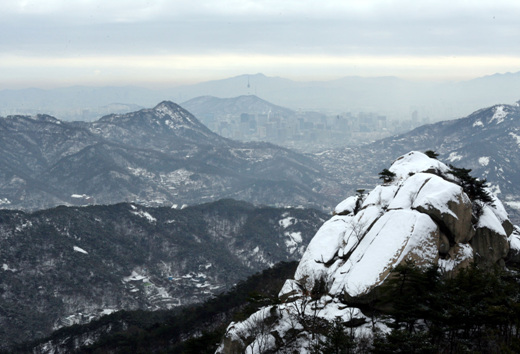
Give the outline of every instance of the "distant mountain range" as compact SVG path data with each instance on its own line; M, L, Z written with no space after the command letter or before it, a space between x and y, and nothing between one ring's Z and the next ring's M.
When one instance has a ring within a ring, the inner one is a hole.
M177 210L170 208L148 208L132 204L84 207L60 207L30 214L17 211L0 210L0 352L12 344L49 335L52 330L78 323L83 323L118 310L163 310L200 302L231 288L234 284L252 274L281 261L299 260L312 236L327 216L316 210L258 207L242 202L223 200L218 202Z
M500 197L511 215L512 220L516 223L520 223L520 162L518 158L520 151L520 102L513 105L496 105L481 109L464 118L422 126L408 133L380 140L364 146L324 151L314 155L316 162L322 164L327 171L331 173L353 194L357 188L372 188L377 182L377 173L388 166L384 160L391 156L398 156L412 150L424 151L435 150L439 155L439 160L461 167L472 169L471 175L480 178L486 178L492 191Z
M140 107L150 107L163 100L172 100L178 102L184 102L199 96L213 96L221 98L228 98L246 95L256 95L268 101L294 110L298 109L338 113L347 111L356 112L374 112L385 115L392 119L408 120L416 109L421 117L429 117L431 121L447 120L464 116L481 107L499 103L511 103L518 99L517 94L520 90L520 72L514 73L496 74L461 82L435 83L413 82L391 77L366 78L362 77L347 77L330 81L299 82L277 77L269 77L262 74L246 75L165 89L148 89L137 87L72 87L46 90L36 89L4 90L0 91L0 115L45 113L53 115L63 120L94 120L106 114L115 112L124 113L136 110L136 105Z
M129 201L153 205L195 204L225 198L234 198L258 204L308 206L329 210L340 200L360 188L371 188L377 182L374 177L384 168L387 156L397 156L412 150L436 150L442 161L473 170L475 176L487 179L495 193L499 193L516 223L520 199L520 167L515 157L518 153L520 132L520 109L518 105L497 105L477 111L465 118L422 126L411 132L358 147L327 150L313 155L303 155L268 143L242 143L224 138L212 132L190 113L176 104L165 101L152 108L124 114L112 114L93 122L64 122L47 115L9 117L0 119L0 207L12 209L43 209L61 204L78 205L98 203L107 204ZM233 103L251 99L246 96L233 100L222 100L223 107L235 107ZM253 98L258 102L264 105L262 100Z
M268 143L242 143L230 140L213 133L188 112L174 103L165 101L150 109L124 114L113 114L92 122L64 122L48 115L26 116L11 116L0 119L0 207L12 209L42 209L58 205L109 204L126 201L155 205L193 204L226 198L245 200L258 204L277 205L310 206L329 210L335 201L334 194L339 193L338 186L318 164L308 157Z

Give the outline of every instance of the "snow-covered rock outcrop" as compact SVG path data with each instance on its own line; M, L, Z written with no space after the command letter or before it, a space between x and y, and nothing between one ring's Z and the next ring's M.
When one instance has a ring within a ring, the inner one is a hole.
M375 290L387 280L395 267L410 260L419 266L437 265L442 273L449 274L474 263L484 268L494 264L504 266L506 260L520 258L520 248L519 229L512 226L501 202L488 192L491 202L474 197L471 199L457 175L452 169L436 159L419 152L411 152L398 158L389 169L385 182L367 194L359 190L357 196L349 197L335 208L333 217L324 224L310 243L300 262L293 280L287 280L279 295L282 304L260 311L244 322L231 324L217 353L231 353L230 349L253 353L279 349L290 345L301 350L310 337L306 330L305 321L316 317L328 320L340 316L344 322L357 322L356 332L371 331L378 326L384 331L384 324L373 324L354 304L361 304L377 295ZM269 324L268 330L253 333L247 329L257 328L260 322Z

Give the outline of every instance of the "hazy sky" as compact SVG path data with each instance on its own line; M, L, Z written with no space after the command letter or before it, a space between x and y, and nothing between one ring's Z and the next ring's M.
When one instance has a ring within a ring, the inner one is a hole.
M395 76L415 80L458 80L502 72L520 72L520 1L482 0L405 0L383 1L361 0L81 0L6 0L0 2L0 88L37 86L50 87L83 84L95 85L148 84L171 85L261 72L269 76L280 76L298 80L329 79L352 75L369 76Z

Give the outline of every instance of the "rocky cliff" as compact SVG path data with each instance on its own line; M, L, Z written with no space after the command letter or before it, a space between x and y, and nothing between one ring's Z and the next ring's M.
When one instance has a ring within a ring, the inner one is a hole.
M348 198L335 208L335 215L322 226L310 243L300 262L293 279L287 280L279 295L279 304L265 307L243 322L230 324L217 353L246 352L251 353L290 350L305 352L314 336L308 330L310 321L334 321L337 317L359 336L388 331L388 325L363 313L364 305L378 297L378 289L392 277L391 271L399 265L409 262L424 268L435 264L442 276L452 276L473 263L482 270L495 266L502 267L518 258L519 229L511 224L501 202L487 190L483 182L470 176L467 170L445 165L436 159L419 152L411 152L398 158L389 169L380 173L383 183L368 193L360 189L357 195Z

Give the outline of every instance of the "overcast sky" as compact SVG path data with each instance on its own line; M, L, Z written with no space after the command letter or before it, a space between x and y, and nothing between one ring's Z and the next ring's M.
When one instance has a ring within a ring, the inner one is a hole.
M497 73L520 71L520 1L482 0L405 0L383 1L361 0L20 0L0 1L0 88L51 87L74 85L159 85L166 86L261 72L269 76L280 76L298 80L330 79L353 75L366 76L396 76L413 80L460 80Z

